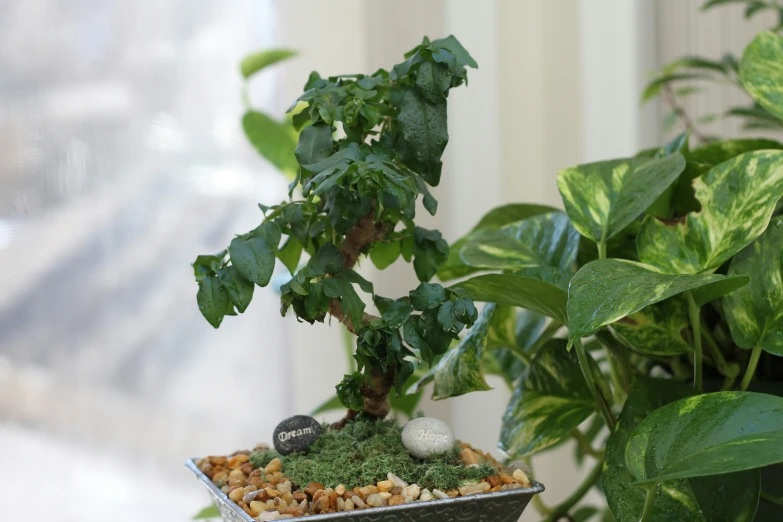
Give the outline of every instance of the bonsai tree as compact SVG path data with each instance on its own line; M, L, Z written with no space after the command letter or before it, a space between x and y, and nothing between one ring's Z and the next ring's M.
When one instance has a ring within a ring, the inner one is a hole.
M202 315L217 329L226 316L246 312L256 286L267 287L278 259L293 276L281 289L281 314L293 313L298 321L311 324L332 317L356 336L355 358L360 371L347 376L337 385L338 397L350 410L344 421L350 421L359 411L383 419L390 410L389 392L403 389L421 360L430 364L447 350L463 329L477 321L477 310L464 291L429 283L449 255L448 245L439 232L416 225L416 202L420 199L425 210L434 215L438 204L428 189L440 183L442 166L441 157L447 143L447 100L450 89L467 83L467 68L478 66L454 36L432 41L427 39L405 55L405 60L389 71L379 70L370 75L347 75L324 78L313 71L301 95L288 111L298 110L291 119L292 131L298 132L298 142L291 158L277 132L257 127L259 113L248 113L243 120L250 139L270 158L269 143L278 144L280 167L295 159L295 177L290 185L289 200L276 205L258 204L264 217L258 227L233 238L227 248L216 254L198 256L193 265L198 288L197 299ZM374 294L373 286L353 269L366 256L381 270L401 257L412 264L421 284L408 295L393 299ZM369 314L360 292L372 299L379 315ZM308 261L299 264L305 253Z
M783 144L768 139L710 140L692 147L689 129L666 145L631 157L581 165L560 171L557 180L565 211L539 205L511 204L489 211L469 234L453 244L447 261L439 270L440 280L462 279L449 288L460 289L475 300L492 303L481 314L488 327L470 331L473 341L449 352L418 385L434 380L436 399L487 389L484 374L503 375L513 392L503 419L500 447L514 458L525 458L574 438L579 463L588 458L595 462L584 483L561 504L551 507L533 499L546 520L587 520L600 512L592 506L577 507L591 487L600 486L612 512L602 512L602 520L637 521L781 520L783 496L780 468L766 467L783 461L783 398L762 391L783 395L783 256ZM783 121L783 37L764 31L749 45L737 67L738 81L768 117ZM457 359L473 371L454 371Z

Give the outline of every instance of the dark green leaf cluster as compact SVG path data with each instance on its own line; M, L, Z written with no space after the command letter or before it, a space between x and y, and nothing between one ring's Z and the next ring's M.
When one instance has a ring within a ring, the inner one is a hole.
M413 296L395 302L374 296L373 286L352 269L361 256L366 255L382 270L400 257L412 264L420 281L429 283L449 256L448 245L439 232L415 225L417 199L430 214L435 214L438 203L428 189L440 183L442 166L441 157L448 141L446 104L450 89L467 83L467 68L478 66L454 36L432 41L428 39L405 55L405 61L388 70L379 70L371 75L346 75L324 78L312 72L299 99L290 107L292 132L299 132L294 154L297 174L289 187L291 200L274 206L259 205L265 218L255 230L236 237L225 251L213 256L199 256L193 265L199 285L198 302L203 315L217 329L225 316L244 312L252 298L254 285L265 287L272 277L277 259L292 273L292 279L281 287L281 314L293 311L298 320L310 323L323 322L328 314L334 315L358 334L356 359L365 376L377 371L392 377L399 392L421 360L429 362L446 351L454 338L477 319L473 302L462 293L442 289L438 302L417 309ZM352 375L339 386L339 395L349 407L359 407L358 392L365 381ZM241 68L246 76L291 54L284 52L249 57ZM362 293L373 296L383 316L379 318L367 314ZM262 141L263 128L253 124L247 133L255 142ZM301 199L293 198L296 191L301 191ZM301 257L310 256L302 267Z

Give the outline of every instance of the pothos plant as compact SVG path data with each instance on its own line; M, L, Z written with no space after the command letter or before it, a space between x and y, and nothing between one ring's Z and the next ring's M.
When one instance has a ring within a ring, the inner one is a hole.
M524 458L575 438L578 458L596 461L583 484L559 506L536 505L548 520L586 520L599 513L595 507L576 508L593 485L601 488L611 510L599 516L620 521L752 521L762 499L771 506L783 504L783 475L766 474L762 482L760 468L783 462L783 398L749 389L783 394L783 229L783 144L767 139L724 140L691 147L688 131L661 148L639 152L638 156L576 166L562 171L556 176L565 211L538 205L510 204L489 212L469 234L452 245L447 262L439 269L440 280L462 279L451 287L488 304L464 342L447 353L418 385L433 381L436 399L488 389L485 373L502 375L514 391L503 420L500 447L513 457ZM737 69L743 87L766 112L783 121L783 37L764 31L747 47ZM769 520L783 520L783 510L779 506Z
M323 78L313 71L300 97L292 105L291 129L299 134L292 159L295 163L295 177L289 187L289 200L273 205L258 204L264 218L254 230L235 236L227 248L215 254L198 256L193 265L198 286L197 301L202 314L217 329L226 316L245 312L253 296L255 286L267 287L278 259L293 276L281 289L281 314L293 313L299 322L313 323L335 318L356 336L354 357L359 370L347 376L337 385L337 397L350 409L343 422L348 422L359 412L381 418L389 414L391 390L402 392L420 362L430 363L446 352L462 331L475 323L479 314L465 290L429 283L450 254L448 245L439 232L416 225L417 199L428 213L435 215L437 202L428 189L440 184L442 164L441 157L447 143L447 101L450 90L467 83L467 68L478 65L454 36L423 42L405 55L405 60L388 71ZM388 298L375 294L373 285L353 269L365 255L381 270L401 257L412 264L421 284L407 295ZM361 294L374 303L379 315L369 314ZM268 133L259 133L256 142L269 144Z

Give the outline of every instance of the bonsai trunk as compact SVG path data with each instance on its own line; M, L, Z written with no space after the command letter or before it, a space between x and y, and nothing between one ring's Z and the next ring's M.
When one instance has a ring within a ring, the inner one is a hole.
M340 247L340 251L343 257L344 269L348 270L353 268L362 253L370 244L383 238L390 232L390 228L387 224L375 222L375 213L373 211L366 215L349 231ZM361 391L364 401L363 412L378 418L386 418L391 408L389 396L394 380L394 374L384 373L373 367L370 382L363 385ZM329 307L329 314L345 325L350 332L357 334L358 328L344 312L340 300L335 298L330 300ZM333 428L340 429L357 416L357 411L349 409L345 417L339 422L334 424ZM362 317L362 323L368 323L377 317L366 313Z

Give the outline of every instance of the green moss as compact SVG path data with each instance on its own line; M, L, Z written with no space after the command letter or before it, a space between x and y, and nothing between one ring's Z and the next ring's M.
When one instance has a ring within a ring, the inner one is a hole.
M498 472L490 464L469 468L464 466L459 457L459 448L433 457L425 461L411 457L402 444L401 435L402 428L392 421L357 420L347 425L343 430L326 432L306 452L287 455L284 464L284 473L295 484L303 486L311 482L317 482L331 488L343 483L348 489L373 484L386 479L390 471L408 483L443 490L456 488L464 480L478 480Z
M281 458L282 461L282 457L277 451L270 449L265 450L253 452L249 457L250 462L254 468L262 468L264 467L275 458Z

